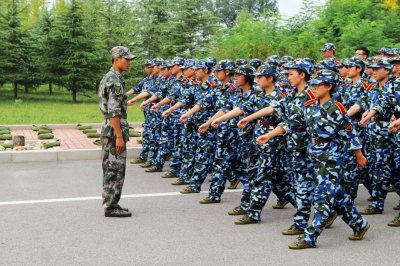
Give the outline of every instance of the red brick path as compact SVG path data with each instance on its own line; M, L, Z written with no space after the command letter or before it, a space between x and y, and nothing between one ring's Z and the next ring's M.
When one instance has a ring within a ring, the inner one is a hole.
M64 150L75 149L92 149L98 148L102 147L92 143L97 139L95 138L88 138L84 133L77 129L53 129L54 139L58 139L61 144L60 149ZM16 130L15 129L11 131L12 135L24 135L26 140L38 140L36 132L30 129ZM131 137L129 142L127 144L128 147L140 147L141 145L137 143L136 138ZM138 131L142 131L142 128L134 128ZM100 132L100 128L93 127L99 132Z

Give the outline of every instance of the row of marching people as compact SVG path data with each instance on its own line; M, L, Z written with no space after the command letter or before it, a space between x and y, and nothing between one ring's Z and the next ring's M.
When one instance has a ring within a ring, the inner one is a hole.
M220 203L227 181L231 181L231 188L235 188L239 180L244 186L239 204L227 214L241 216L234 224L253 224L261 221L261 213L272 191L279 199L274 208L282 208L289 203L296 207L292 225L282 231L283 235L301 235L298 240L288 246L292 249L315 248L317 239L323 229L330 226L338 215L352 228L353 234L349 236L349 240L361 240L370 227L363 215L382 214L389 185L393 184L399 193L399 176L395 169L399 153L399 143L393 131L397 131L399 122L394 122L389 129L391 116L399 118L399 79L394 78L393 67L399 61L382 58L367 62L356 57L340 61L327 59L317 65L309 58L293 60L289 55L280 61L273 55L265 65L260 59L252 59L248 65L246 60L222 60L217 63L213 57L200 60L177 58L169 61L156 58L145 62L146 77L128 93L138 94L127 102L129 106L142 99L141 107L145 115L142 150L140 156L130 162L139 164L149 172L162 172L166 159L171 158L169 172L162 174L163 178L177 178L173 185L186 185L181 194L199 193L206 178L210 173L211 179L208 197L201 200L201 204ZM371 195L372 205L358 212L354 204L359 182L364 183ZM400 226L398 216L389 225ZM315 213L310 225L309 220L312 207ZM372 69L371 76L366 75L366 68Z

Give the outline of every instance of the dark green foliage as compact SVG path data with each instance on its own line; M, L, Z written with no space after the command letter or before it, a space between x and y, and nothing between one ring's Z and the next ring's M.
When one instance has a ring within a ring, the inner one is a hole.
M128 89L144 76L143 63L146 58L161 57L168 59L178 56L199 58L213 55L219 59L226 58L260 58L264 60L273 54L320 59L321 55L319 50L324 42L334 42L337 48L337 59L353 55L355 47L366 46L374 52L381 47L400 47L400 8L398 2L385 0L328 0L325 6L318 7L313 0L305 0L301 12L294 17L284 20L278 15L276 0L141 0L134 1L122 0L58 0L44 8L40 7L45 3L38 0L2 0L0 4L0 86L5 83L12 83L14 88L14 98L18 98L18 87L25 87L26 93L42 84L48 84L50 95L53 91L53 84L71 91L73 102L77 101L78 92L92 94L96 91L100 80L111 65L110 49L117 45L127 46L138 58L133 60L131 70L125 74Z
M232 28L221 28L209 49L210 53L221 58L236 58L243 57L247 58L264 57L274 54L282 56L286 54L296 57L309 57L317 59L321 59L320 49L325 42L333 42L337 48L336 58L351 57L354 53L354 49L360 46L366 46L372 51L376 51L381 47L400 47L400 28L398 27L400 20L399 8L388 8L383 5L384 1L370 0L361 1L345 0L329 0L325 6L319 7L311 0L305 0L300 13L282 22L277 23L271 13L265 13L258 17L253 15L249 11L243 10L238 16Z

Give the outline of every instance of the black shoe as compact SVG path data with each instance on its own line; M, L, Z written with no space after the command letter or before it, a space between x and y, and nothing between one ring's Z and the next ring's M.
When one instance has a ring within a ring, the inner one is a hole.
M105 209L104 213L105 217L131 217L132 215L132 213L128 211L123 210L123 208L119 207L120 208L106 209Z

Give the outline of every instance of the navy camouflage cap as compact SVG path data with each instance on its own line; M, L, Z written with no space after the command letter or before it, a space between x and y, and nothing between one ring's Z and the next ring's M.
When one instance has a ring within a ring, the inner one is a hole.
M386 58L378 58L368 67L371 68L383 68L391 70L393 67L393 66L390 61L390 59Z
M322 52L324 52L328 50L335 51L335 45L332 43L325 43L322 49L319 50Z
M133 55L132 55L127 47L121 46L114 46L110 51L112 58L115 58L122 57L126 59L131 60L137 57Z
M195 59L186 59L184 65L180 68L183 69L192 68L194 67L196 63Z
M207 63L213 67L216 65L217 61L215 57L207 57L205 60Z
M146 59L144 65L147 66L152 66L153 64L153 63L152 59Z
M180 57L176 57L172 60L172 64L175 65L184 65L185 61L185 59Z
M212 62L207 61L207 59L201 59L199 60L198 60L196 64L193 68L194 69L212 69L213 65L212 67Z
M234 65L233 61L226 59L224 60L220 60L216 66L215 65L214 71L224 70L228 70L233 71L234 69Z
M164 60L163 58L160 58L156 57L158 58L154 58L152 59L153 63L153 66L159 66L163 64Z
M320 70L324 69L328 69L334 71L338 71L337 66L337 62L332 58L326 58L322 60L321 60L318 65L315 66L316 68Z
M398 48L392 48L392 51L395 56L399 56L400 54L400 49Z
M235 67L238 67L243 65L247 65L248 61L245 59L237 59L235 62Z
M308 74L309 75L311 75L313 71L313 65L310 61L303 59L297 59L297 60L287 63L285 66L286 69L296 69L301 70Z
M160 69L163 69L172 67L174 64L173 65L172 61L168 60L164 60L163 64L160 66Z
M396 64L400 63L400 57L396 57L398 58L391 58L390 61L391 64Z
M355 56L351 58L350 59L348 62L349 67L353 66L358 67L363 69L365 68L365 64L363 60L358 57Z
M255 68L256 69L262 65L263 63L261 59L257 58L253 59L251 59L249 64Z
M293 57L288 55L284 55L284 57L283 55L280 61L280 64L285 64L285 63L293 61L294 59Z
M315 60L311 58L304 58L301 60L304 60L308 62L314 67L315 63Z
M249 79L253 79L255 75L256 70L253 67L249 65L244 65L240 66L236 69L235 74L243 75L247 77Z
M392 49L391 48L383 47L378 50L378 54L393 56L394 54Z
M276 67L274 66L266 65L262 65L259 70L255 73L255 76L270 76L276 78L278 77L278 73Z
M280 62L279 57L278 55L272 55L267 58L267 62L269 65L273 65L277 66Z
M337 72L328 69L324 69L319 71L318 71L316 76L314 79L310 80L310 85L317 85L323 82L334 84L338 81L339 76Z
M365 62L365 67L368 68L376 61L376 57L369 57Z

